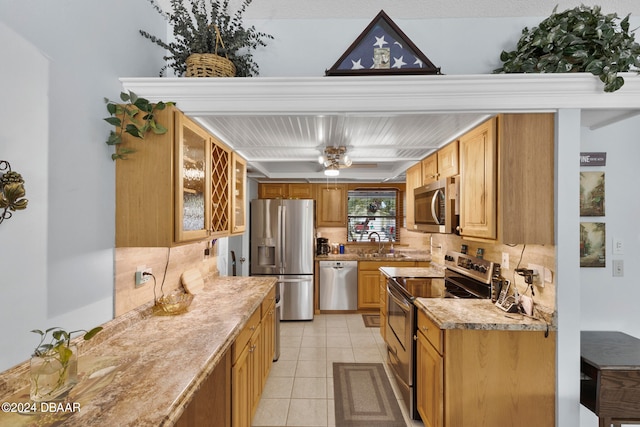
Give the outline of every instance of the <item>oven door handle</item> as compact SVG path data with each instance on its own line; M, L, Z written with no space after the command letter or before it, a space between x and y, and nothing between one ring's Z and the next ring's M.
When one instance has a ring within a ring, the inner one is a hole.
M397 296L396 295L395 291L387 285L387 293L400 307L405 308L405 311L408 312L411 310L411 304L406 301L406 299L401 299Z

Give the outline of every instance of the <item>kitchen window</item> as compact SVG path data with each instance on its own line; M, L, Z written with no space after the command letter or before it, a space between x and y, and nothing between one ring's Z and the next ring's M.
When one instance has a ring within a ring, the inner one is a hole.
M382 190L374 189L352 190L348 191L347 219L348 220L347 231L347 242L368 242L370 233L374 232L378 233L382 242L396 242L398 239L397 219L399 191L394 189L388 189Z

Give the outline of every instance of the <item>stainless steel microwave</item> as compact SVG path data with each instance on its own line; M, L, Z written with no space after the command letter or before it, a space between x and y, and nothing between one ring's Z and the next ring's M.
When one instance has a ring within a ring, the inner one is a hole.
M455 201L456 195L450 193L450 189L455 189L455 182L451 179L443 179L415 189L414 190L414 230L433 233L453 233L457 226L456 205Z

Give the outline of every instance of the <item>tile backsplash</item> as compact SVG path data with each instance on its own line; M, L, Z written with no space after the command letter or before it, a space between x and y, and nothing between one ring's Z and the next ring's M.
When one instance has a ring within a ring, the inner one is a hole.
M205 241L168 248L115 248L115 315L118 316L149 302L154 300L154 281L153 277L140 287L135 288L135 273L138 267L150 267L155 278L155 293L158 298L162 295L162 291L166 294L182 286L180 282L180 275L186 270L192 268L199 269L203 277L218 275L217 262L217 246L213 246L208 256L203 255L209 242Z

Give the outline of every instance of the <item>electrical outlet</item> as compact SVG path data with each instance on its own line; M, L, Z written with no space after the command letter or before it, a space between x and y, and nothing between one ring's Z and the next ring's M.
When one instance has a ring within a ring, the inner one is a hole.
M624 264L623 260L613 260L612 265L613 263L613 277L623 277L624 275Z
M622 239L618 238L614 238L613 241L613 251L612 249L613 254L620 255L624 254L624 247Z
M145 266L138 266L135 275L135 288L140 287L149 281L152 270L150 267L148 268Z
M537 285L538 286L544 286L545 278L545 271L543 266L534 264L528 264L527 268L534 271L533 280L533 284Z
M509 269L509 254L506 252L502 252L502 257L501 268L504 269Z

